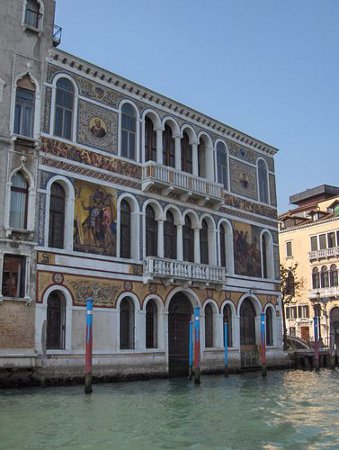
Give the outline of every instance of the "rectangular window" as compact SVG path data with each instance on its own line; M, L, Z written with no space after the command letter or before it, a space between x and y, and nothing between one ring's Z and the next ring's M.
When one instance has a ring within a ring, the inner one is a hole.
M18 87L16 93L15 113L14 124L14 133L24 136L33 137L34 109L34 92L30 90Z
M2 295L6 297L12 297L23 298L25 295L25 267L26 257L20 256L5 254L4 259L3 272L2 291Z
M293 242L290 241L286 242L286 257L289 258L293 256L292 251L292 243Z
M296 328L294 327L289 327L289 335L292 336L296 336Z
M317 251L318 249L318 245L317 236L312 236L311 239L311 251Z
M296 317L297 309L294 305L293 307L286 307L286 319L295 319Z
M326 245L326 234L322 234L320 235L319 236L319 249L322 250L327 248Z
M327 234L328 248L334 248L336 246L335 243L335 233L333 232L331 232Z
M308 305L302 305L298 306L298 318L303 318L301 319L309 318L309 309Z

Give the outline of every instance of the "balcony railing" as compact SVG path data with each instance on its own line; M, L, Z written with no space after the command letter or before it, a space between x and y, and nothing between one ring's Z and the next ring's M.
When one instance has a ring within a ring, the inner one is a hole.
M325 249L309 252L309 259L310 261L318 259L334 257L339 257L339 247L333 247L331 248Z
M321 302L323 298L334 297L335 297L339 296L339 286L335 286L331 287L314 289L309 291L309 298L312 299L317 299L319 296L320 293L320 302Z
M53 35L53 46L56 47L61 43L61 39L62 29L60 26L54 24Z
M212 202L220 204L223 199L223 186L220 184L212 182L194 175L183 172L167 166L161 165L152 161L148 161L143 168L143 179L142 186L144 191L147 191L155 187L162 190L167 193L172 192L187 198L191 197L202 200L206 202Z
M221 267L216 267L203 264L180 261L155 257L147 257L144 261L144 276L151 279L156 278L164 278L178 280L201 282L215 284L224 284L225 280L225 269Z

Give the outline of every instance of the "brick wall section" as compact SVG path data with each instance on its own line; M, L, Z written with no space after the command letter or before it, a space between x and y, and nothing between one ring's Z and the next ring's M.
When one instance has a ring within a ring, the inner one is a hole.
M33 305L29 306L22 302L4 301L0 306L0 349L34 348L34 332L35 308Z

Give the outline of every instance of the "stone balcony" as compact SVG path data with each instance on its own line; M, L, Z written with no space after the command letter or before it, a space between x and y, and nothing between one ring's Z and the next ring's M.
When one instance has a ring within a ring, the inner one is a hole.
M166 166L157 163L153 161L149 161L144 165L142 173L142 191L148 191L159 192L165 196L174 196L184 201L190 200L195 202L201 206L209 206L216 210L223 203L223 188L222 184L215 183L203 178Z
M319 297L320 302L325 298L335 297L339 297L339 286L335 286L331 287L314 289L309 291L309 298L312 299L318 299ZM319 296L320 293L320 298Z
M326 249L325 249L309 252L309 260L311 261L315 260L324 259L335 257L339 257L339 247L334 247Z
M146 282L153 279L162 279L167 280L168 283L179 281L190 284L193 282L203 283L207 285L223 285L225 282L225 269L222 267L209 266L204 264L187 262L155 257L146 257L144 260L144 278Z

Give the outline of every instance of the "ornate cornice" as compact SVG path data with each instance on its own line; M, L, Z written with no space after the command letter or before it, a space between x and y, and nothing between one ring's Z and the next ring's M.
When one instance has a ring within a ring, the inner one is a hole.
M96 82L123 92L128 95L144 102L150 106L164 110L185 120L189 120L211 132L233 141L241 145L245 145L250 148L268 155L273 156L277 153L278 149L252 137L225 124L167 97L153 91L138 84L90 63L66 52L56 49L50 49L49 54L49 62L64 66L68 70L88 78Z

